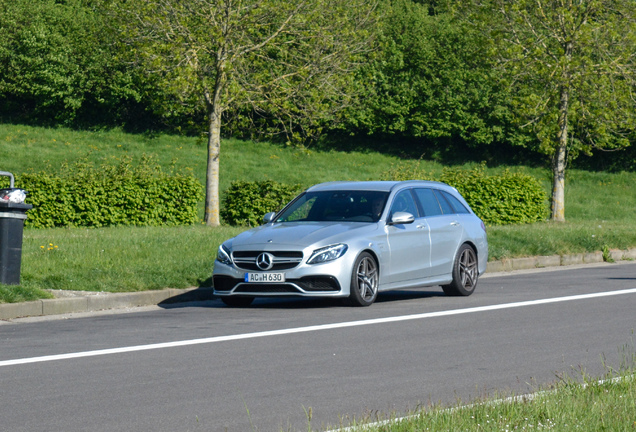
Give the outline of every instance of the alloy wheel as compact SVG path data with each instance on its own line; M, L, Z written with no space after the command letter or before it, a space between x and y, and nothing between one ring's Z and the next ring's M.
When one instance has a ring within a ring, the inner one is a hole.
M370 257L365 256L360 261L357 267L357 278L358 282L357 287L361 298L365 301L372 301L376 296L378 285L378 277L377 266L374 260Z
M460 277L462 285L466 290L471 291L476 284L477 278L477 261L475 253L472 248L467 248L463 250L459 260L459 267Z

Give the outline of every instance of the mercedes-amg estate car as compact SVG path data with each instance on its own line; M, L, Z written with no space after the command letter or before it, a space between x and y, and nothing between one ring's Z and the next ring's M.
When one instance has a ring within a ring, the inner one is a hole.
M426 181L374 181L370 182L334 182L319 184L305 190L280 211L266 214L262 226L244 232L226 241L219 248L213 271L214 291L228 306L248 306L256 296L301 296L345 298L354 306L368 306L374 302L379 291L440 285L448 296L467 296L474 292L479 277L486 269L488 254L487 236L484 224L473 212L457 190L443 183Z

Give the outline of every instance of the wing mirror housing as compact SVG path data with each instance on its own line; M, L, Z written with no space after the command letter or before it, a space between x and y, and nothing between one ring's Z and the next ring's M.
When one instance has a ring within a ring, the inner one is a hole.
M414 222L414 217L411 213L405 212L397 212L392 215L388 224L391 225L409 224Z
M266 213L263 218L263 223L266 224L272 222L276 214L276 212L268 212L270 213Z

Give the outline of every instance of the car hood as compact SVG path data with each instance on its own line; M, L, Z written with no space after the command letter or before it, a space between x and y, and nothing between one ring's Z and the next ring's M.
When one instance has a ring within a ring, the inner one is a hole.
M248 250L256 247L265 249L278 248L303 249L309 246L319 247L337 243L346 242L352 237L358 238L378 229L378 223L364 223L350 222L346 223L330 222L290 222L263 225L240 234L225 244L234 250Z

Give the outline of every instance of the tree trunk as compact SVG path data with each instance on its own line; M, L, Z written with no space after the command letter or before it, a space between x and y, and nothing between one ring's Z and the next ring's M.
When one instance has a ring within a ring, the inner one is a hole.
M565 185L566 151L566 147L559 144L559 145L553 158L553 185L552 192L551 215L551 220L559 222L565 222L565 206L564 197Z
M569 97L569 93L567 88L561 89L561 96L559 108L559 131L557 137L557 147L553 156L552 166L553 172L553 181L551 211L551 220L559 222L565 222L565 203L564 199L565 185L565 173L567 162L568 119Z
M219 195L219 162L221 138L220 134L221 128L221 113L214 107L210 107L208 117L209 122L208 137L208 150L206 180L206 192L204 221L207 226L220 226L220 221L219 212L220 208Z

